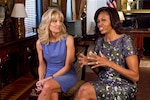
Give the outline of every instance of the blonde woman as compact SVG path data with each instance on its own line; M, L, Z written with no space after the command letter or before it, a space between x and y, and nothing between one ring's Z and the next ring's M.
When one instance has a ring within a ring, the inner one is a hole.
M74 40L72 36L67 34L65 25L64 24L64 17L61 11L57 9L49 9L43 14L41 23L40 23L38 31L38 39L36 45L38 56L39 61L39 65L38 70L39 80L36 84L37 88L37 91L41 91L40 92L38 99L39 100L58 100L58 93L63 91L64 92L65 92L75 84L77 80L77 77L73 64L75 49L74 44Z

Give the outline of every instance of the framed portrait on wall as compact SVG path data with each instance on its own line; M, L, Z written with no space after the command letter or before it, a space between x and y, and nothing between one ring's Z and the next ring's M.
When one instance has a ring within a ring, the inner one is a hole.
M1 6L0 4L0 27L1 27L5 18L5 10L4 6Z
M0 5L5 7L5 11L6 10L8 15L12 15L11 14L13 8L14 0L0 0Z
M12 20L10 16L12 11L14 1L13 3L13 0L0 0L0 29L2 34L1 35L0 34L1 38L3 33L3 36L7 37L8 35L12 35L8 33L13 32L13 27Z
M61 7L61 0L51 0L49 1L50 3L50 8L52 6L56 6Z

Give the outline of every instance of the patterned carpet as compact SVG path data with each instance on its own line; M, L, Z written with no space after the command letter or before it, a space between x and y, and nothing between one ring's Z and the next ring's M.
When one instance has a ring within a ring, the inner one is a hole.
M140 79L138 83L138 90L136 100L150 100L150 77L149 79L150 75L150 65L149 67L147 66L145 67L140 67L139 72L140 70Z
M142 66L146 67L150 67L150 60L148 59L141 59L140 63L140 67L144 67Z
M139 68L140 75L140 79L138 83L138 90L136 100L150 100L150 77L149 79L150 75L150 58L148 57L146 57L140 60L140 70Z
M0 91L0 100L24 100L24 98L26 98L30 93L32 89L33 88L36 81L31 74L27 74L27 75L21 77L11 84L5 87L1 90Z

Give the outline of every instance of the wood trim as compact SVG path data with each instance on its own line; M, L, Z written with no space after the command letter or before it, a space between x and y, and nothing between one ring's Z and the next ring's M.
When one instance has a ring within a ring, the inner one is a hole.
M68 0L61 0L61 11L63 12L65 19L66 17L66 9L67 3L66 5L67 1Z
M76 0L72 0L72 19L75 20L76 20Z
M43 10L42 11L43 13L48 10L48 8L50 1L48 0L42 0L42 6Z

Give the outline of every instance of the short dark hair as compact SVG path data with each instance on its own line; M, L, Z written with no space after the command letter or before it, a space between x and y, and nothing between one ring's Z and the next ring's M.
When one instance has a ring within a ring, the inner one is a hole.
M98 15L102 12L107 12L110 17L111 24L112 28L116 31L117 34L122 34L122 31L121 33L122 28L120 22L119 16L117 10L111 7L102 7L98 9L95 13L94 19L96 24L95 28L95 32L96 34L100 32L97 26L97 21Z

